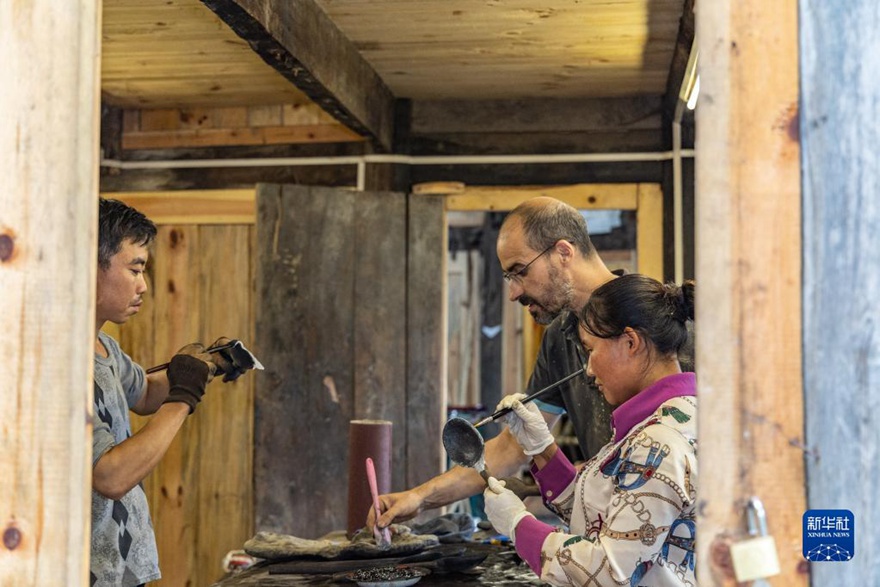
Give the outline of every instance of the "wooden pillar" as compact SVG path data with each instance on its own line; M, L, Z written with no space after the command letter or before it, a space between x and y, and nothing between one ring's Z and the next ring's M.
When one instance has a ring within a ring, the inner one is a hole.
M96 262L99 36L99 1L89 0L74 3L36 0L0 3L0 86L2 93L0 120L0 254L0 325L5 341L0 370L0 505L0 585L88 585L89 567L92 375Z
M801 547L801 520L805 508L801 352L801 218L798 116L797 0L720 0L701 4L696 15L700 59L701 93L697 110L696 280L697 284L696 352L699 393L700 443L698 572L701 586L735 584L725 561L729 539L745 531L744 504L749 495L760 497L766 509L769 530L776 540L782 573L768 580L772 586L806 585Z
M852 0L843 12L819 0L800 1L802 84L801 136L804 167L804 392L807 409L805 426L808 446L807 471L810 509L849 509L855 517L855 557L847 563L812 564L813 584L851 587L876 582L875 556L880 550L880 512L875 489L880 470L880 435L877 428L877 412L880 405L880 342L878 336L880 273L880 203L876 187L880 181L880 124L880 79L876 74L880 59L876 46L876 31L880 23L880 14L873 0Z

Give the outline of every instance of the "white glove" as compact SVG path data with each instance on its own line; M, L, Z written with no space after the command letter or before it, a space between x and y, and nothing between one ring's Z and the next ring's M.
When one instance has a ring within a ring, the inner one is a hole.
M523 394L513 394L504 397L498 405L496 411L503 408L510 408L514 410L499 419L508 424L509 428L526 455L533 456L542 452L553 443L554 439L538 407L533 403L525 405L520 401L527 396Z
M526 516L534 516L528 512L522 500L517 497L511 490L505 488L505 483L493 477L488 478L488 487L484 492L484 511L495 529L501 534L509 537L513 543L515 539L515 530L518 523Z

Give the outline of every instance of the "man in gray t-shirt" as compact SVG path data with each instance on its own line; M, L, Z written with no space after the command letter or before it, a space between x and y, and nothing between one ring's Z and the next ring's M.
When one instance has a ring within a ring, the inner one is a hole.
M91 560L92 584L113 584L136 585L160 579L157 549L145 493L140 483L117 500L108 498L96 491L92 491L92 511ZM136 406L146 390L146 377L143 369L121 350L115 340L103 333L98 334L99 341L109 353L107 358L96 353L94 361L94 371L93 466L112 448L131 437L129 410Z
M167 370L148 375L123 352L115 340L100 331L107 321L121 325L138 312L147 288L144 276L149 246L157 233L155 225L141 213L119 201L100 199L94 379L92 510L90 579L93 587L134 587L160 578L157 549L146 497L140 483L161 460L188 415L194 411L204 393L206 385L216 373L224 373L224 381L232 381L243 372L221 353L208 354L202 345L196 343L185 346L173 357ZM141 415L153 414L150 422L135 435L131 433L129 410ZM230 340L222 337L212 347Z

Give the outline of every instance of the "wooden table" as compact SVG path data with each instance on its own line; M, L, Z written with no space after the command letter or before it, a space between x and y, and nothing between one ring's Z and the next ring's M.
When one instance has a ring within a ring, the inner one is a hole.
M465 572L428 575L416 584L420 587L435 587L443 585L482 586L495 586L540 585L544 584L518 556L511 546L474 545L475 548L484 548L489 551L489 555L483 563ZM268 571L272 566L264 562L238 573L230 575L215 583L213 587L287 587L310 586L318 587L338 585L346 585L354 587L355 583L345 579L335 580L330 575L310 575L272 574Z

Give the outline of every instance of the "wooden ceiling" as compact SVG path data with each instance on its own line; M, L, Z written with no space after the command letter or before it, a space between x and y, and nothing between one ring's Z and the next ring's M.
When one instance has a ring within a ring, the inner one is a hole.
M572 0L556 1L514 0L389 0L365 2L361 0L316 0L324 10L397 96L419 99L498 99L603 97L661 93L665 90L682 11L682 0Z
M397 98L428 99L488 99L608 97L664 93L682 14L683 0L370 0L315 0ZM198 0L104 0L103 19L102 86L108 99L122 106L217 106L273 104L304 100L301 92L261 59L223 21Z
M107 105L127 109L214 109L277 106L313 108L357 137L367 137L382 150L391 150L400 103L408 103L414 125L450 124L442 133L481 132L466 118L476 116L473 105L495 103L497 107L479 116L495 125L514 118L532 131L541 131L539 118L563 133L571 123L579 130L607 132L610 120L615 132L644 132L648 118L653 129L665 96L671 95L689 48L682 45L683 14L692 16L692 0L323 0L103 0L102 94ZM273 124L290 136L288 122L277 118ZM192 126L191 113L179 118ZM524 132L521 128L497 129L506 132ZM320 136L335 137L340 133L325 132ZM227 136L243 135L236 129ZM301 136L318 136L309 130Z
M292 84L263 61L254 51L208 8L198 0L104 0L103 5L101 82L104 99L112 105L130 108L162 108L221 107L308 102L307 98Z

